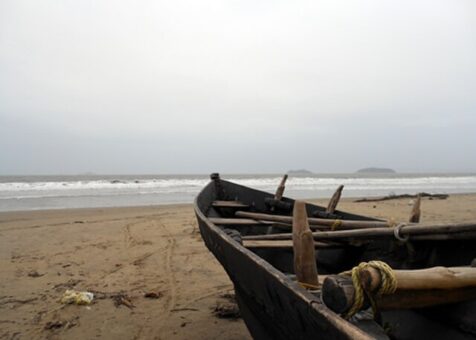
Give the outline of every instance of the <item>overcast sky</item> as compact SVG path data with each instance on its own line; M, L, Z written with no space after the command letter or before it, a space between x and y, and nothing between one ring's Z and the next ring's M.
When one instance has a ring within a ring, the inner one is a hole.
M122 1L41 1L1 0L0 5L0 174L148 173L283 172L289 169L304 168L318 172L351 172L366 166L390 167L400 171L476 171L476 1L466 1L335 1L209 1Z

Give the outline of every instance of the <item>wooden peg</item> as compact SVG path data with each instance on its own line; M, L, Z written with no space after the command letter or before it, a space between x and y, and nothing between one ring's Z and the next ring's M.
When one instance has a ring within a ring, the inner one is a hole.
M410 215L409 222L414 223L419 223L421 214L421 208L420 210L421 202L421 197L422 196L418 195L413 205L413 207Z
M282 179L276 191L275 196L275 200L281 200L285 189L285 184L288 177L288 176L289 175L285 174Z
M341 196L342 191L344 187L343 185L339 185L339 186L334 193L328 204L326 211L327 214L333 214L336 208Z
M314 239L308 223L305 203L301 201L295 201L293 213L293 232L292 236L293 240L294 256L294 268L298 281L305 285L318 286L318 277L315 253Z

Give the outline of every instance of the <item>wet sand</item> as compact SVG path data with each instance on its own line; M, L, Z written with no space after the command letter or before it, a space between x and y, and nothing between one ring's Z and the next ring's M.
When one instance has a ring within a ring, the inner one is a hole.
M216 318L213 311L217 304L230 303L226 295L232 293L232 285L222 268L205 247L201 239L191 204L169 206L12 212L0 213L0 339L90 339L94 338L115 339L251 339L242 319L234 320ZM453 195L445 200L422 200L422 222L460 222L476 220L476 195ZM381 202L354 203L352 199L344 199L339 205L340 209L361 214L398 220L407 220L411 208L408 198ZM96 298L90 306L63 305L59 301L66 289L95 292ZM155 293L160 296L155 299L143 297L145 293ZM328 200L309 200L326 205ZM116 306L115 302L125 302Z

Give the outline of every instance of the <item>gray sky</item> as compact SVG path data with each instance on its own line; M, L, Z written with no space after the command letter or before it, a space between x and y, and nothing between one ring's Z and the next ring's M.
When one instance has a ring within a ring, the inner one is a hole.
M391 167L401 171L476 171L476 5L475 1L335 1L122 1L42 1L2 0L0 4L0 174L139 173L279 172L295 168L305 168L318 172L351 172L366 166Z

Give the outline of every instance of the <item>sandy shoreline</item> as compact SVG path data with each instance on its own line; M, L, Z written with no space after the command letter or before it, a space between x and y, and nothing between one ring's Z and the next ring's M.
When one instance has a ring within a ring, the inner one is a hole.
M106 208L1 212L0 220L0 338L11 339L49 338L54 339L87 339L94 338L117 339L217 339L250 339L243 321L220 319L211 313L217 303L226 302L224 295L232 291L232 285L221 267L205 247L200 237L191 204L148 207ZM447 200L422 200L422 222L460 222L476 220L476 194L451 195ZM407 220L410 208L408 199L379 202L356 203L351 199L344 199L339 205L340 209L367 215L398 220ZM58 301L67 288L95 291L98 297L91 306L62 305ZM121 293L128 297L135 307L131 309L123 305L116 307L111 296ZM157 292L163 295L157 299L144 298L146 292ZM326 205L327 200L309 200ZM44 329L47 324L53 329Z

